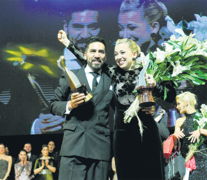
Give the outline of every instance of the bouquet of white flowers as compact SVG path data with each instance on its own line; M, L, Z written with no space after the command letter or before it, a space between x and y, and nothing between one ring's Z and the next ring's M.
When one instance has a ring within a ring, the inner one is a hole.
M169 40L163 44L164 48L162 50L158 48L155 52L151 52L147 55L141 54L140 58L136 59L137 63L143 62L149 59L150 63L147 69L147 74L152 74L155 80L159 83L164 81L171 84L174 88L178 88L182 80L186 80L192 85L202 85L206 83L202 80L207 80L207 65L206 67L207 59L207 41L200 41L194 38L195 34L191 34L188 36L180 29L174 30L181 35L177 40L173 34ZM167 95L166 87L165 89L165 94L164 98L166 99Z
M196 35L191 33L189 36L186 36L182 29L176 29L175 31L181 35L177 40L173 34L169 40L163 44L163 48L157 48L156 52L151 52L145 56L142 52L139 58L136 59L135 65L141 65L145 68L147 62L150 62L146 70L148 74L152 74L156 82L159 83L164 82L164 100L167 96L167 90L166 86L169 82L174 88L178 88L180 85L182 80L186 80L192 85L204 85L207 78L207 42L206 40L202 41L202 42L192 37ZM128 124L135 115L137 117L136 111L140 109L136 106L139 106L139 101L136 99L134 102L125 112L124 122ZM141 136L143 133L143 128L142 123L139 118L138 118L138 122L140 129ZM134 92L138 91L135 88Z

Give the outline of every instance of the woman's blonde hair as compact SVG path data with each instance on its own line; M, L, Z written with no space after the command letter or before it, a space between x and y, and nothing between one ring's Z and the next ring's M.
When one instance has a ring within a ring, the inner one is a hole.
M182 101L189 101L190 105L195 107L197 104L196 95L190 92L187 91L183 93L176 96L176 100L179 99Z
M141 51L139 46L132 40L130 39L125 38L123 39L119 39L116 41L116 45L122 44L123 43L127 43L132 52L133 54L133 52L137 52L137 58L139 56L140 52Z

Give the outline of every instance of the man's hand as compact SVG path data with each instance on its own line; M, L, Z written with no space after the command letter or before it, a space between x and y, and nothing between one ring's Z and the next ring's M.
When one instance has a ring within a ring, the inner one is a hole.
M35 121L33 123L32 127L31 134L42 134L52 132L54 132L62 129L62 125L65 120L65 118L61 117L61 116L49 114L45 114L41 113L39 117L40 118L35 119Z
M74 93L71 95L71 99L69 103L68 104L68 108L71 110L78 107L78 105L83 103L85 98L85 96L82 92L81 94L79 93Z
M145 79L148 85L152 86L150 87L155 87L156 85L156 80L155 82L154 77L150 74L146 74L145 77Z
M68 47L68 46L70 42L70 41L67 37L67 35L65 31L61 30L60 30L57 35L58 40L67 47Z

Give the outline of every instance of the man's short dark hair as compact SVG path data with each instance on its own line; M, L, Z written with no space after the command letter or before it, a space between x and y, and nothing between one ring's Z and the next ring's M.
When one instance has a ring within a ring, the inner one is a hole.
M95 37L91 37L88 39L87 39L85 47L85 52L87 52L89 45L94 42L98 42L102 43L105 47L106 49L106 45L104 40L103 39L103 38L96 36Z
M30 144L32 148L32 146L30 142L28 142L24 144L25 147L26 144Z

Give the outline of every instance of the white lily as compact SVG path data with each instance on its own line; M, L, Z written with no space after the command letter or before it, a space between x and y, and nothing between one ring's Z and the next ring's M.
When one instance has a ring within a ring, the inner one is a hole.
M207 117L207 105L203 104L201 105L201 109L200 109L202 114L206 119Z
M156 60L157 64L162 63L164 61L165 57L165 51L163 51L158 48L157 47L157 51L153 53L156 55Z
M182 51L178 48L177 48L173 50L173 46L168 44L169 43L164 43L165 45L165 56L168 57L172 55L172 54L176 52L180 52Z
M173 64L172 64L174 68L173 69L172 77L176 76L183 72L185 70L189 70L189 67L185 66L181 66L180 63L180 61L176 61L174 66Z
M207 118L203 118L205 117L201 118L200 119L200 120L196 122L199 124L199 127L203 127L201 126L205 125L206 121L207 123Z

